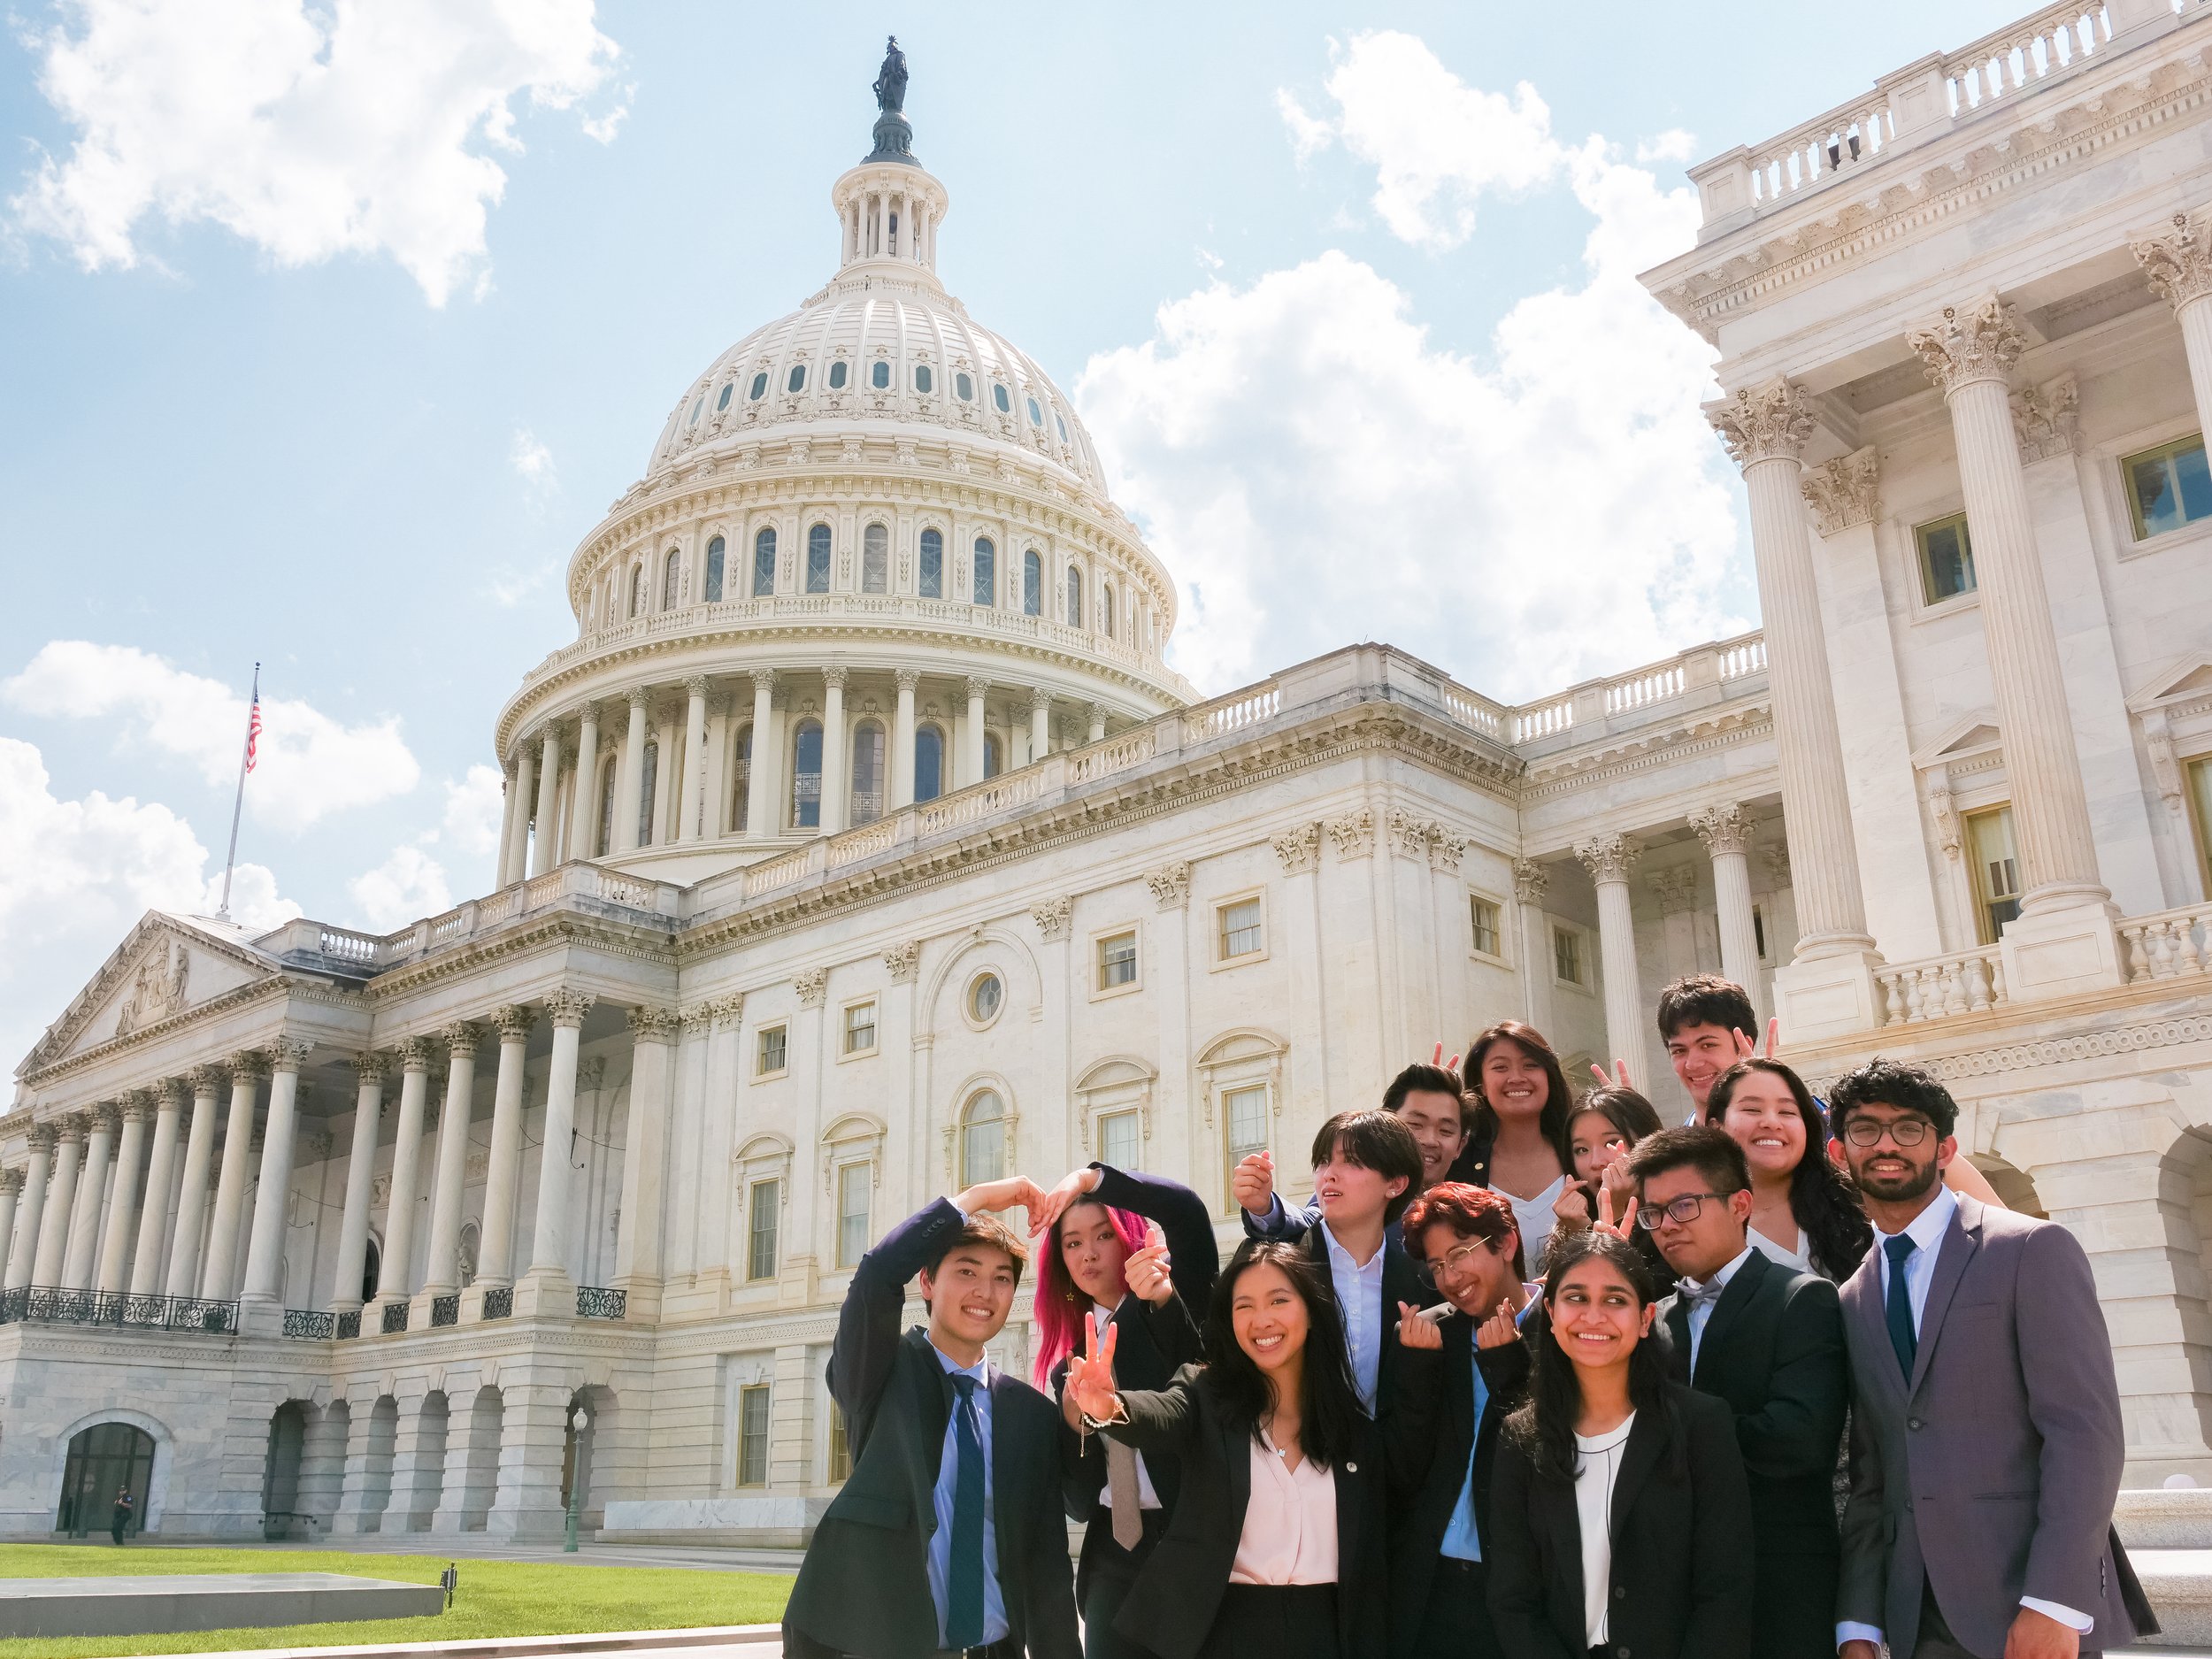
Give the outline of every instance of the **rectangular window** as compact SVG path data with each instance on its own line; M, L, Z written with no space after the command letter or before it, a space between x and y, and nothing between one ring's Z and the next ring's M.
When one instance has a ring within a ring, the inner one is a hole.
M845 1011L844 1051L848 1056L872 1051L877 1046L875 1002L871 1001L849 1006Z
M839 1484L849 1478L851 1468L850 1447L841 1410L832 1397L829 1402L830 1425L826 1476L828 1484Z
M739 1396L739 1448L737 1485L741 1486L765 1486L768 1482L771 1386L765 1383L741 1386Z
M1136 933L1133 930L1103 937L1098 942L1098 988L1102 991L1133 984L1137 980L1138 962Z
M1962 513L1916 526L1914 535L1921 569L1924 602L1931 605L1973 590L1977 587L1966 517Z
M1501 910L1498 903L1478 895L1471 895L1470 901L1472 949L1478 953L1493 956L1501 956Z
M1122 1170L1136 1170L1139 1166L1140 1145L1141 1137L1140 1114L1134 1110L1122 1110L1103 1115L1098 1120L1099 1160L1102 1163Z
M1571 930L1555 926L1553 931L1555 978L1565 983L1580 986L1585 983L1581 935Z
M837 1171L838 1232L836 1263L840 1269L856 1267L870 1244L872 1188L874 1165L870 1162L843 1164Z
M2212 472L2208 472L2205 442L2201 434L2193 434L2172 443L2125 458L2122 463L2136 540L2144 540L2212 516Z
M1763 907L1755 904L1752 908L1756 956L1759 960L1765 961L1769 957Z
M2204 757L2186 763L2187 794L2201 877L2207 892L2212 892L2212 757Z
M762 1029L758 1034L757 1071L757 1075L767 1076L786 1071L787 1064L787 1028L780 1025Z
M1225 1170L1233 1172L1238 1162L1248 1154L1269 1149L1268 1091L1263 1084L1228 1088L1222 1096L1225 1145ZM1235 1201L1232 1195L1228 1201L1233 1208Z
M1966 826L1974 869L1978 930L1981 944L1996 943L2004 926L2018 916L2020 893L2010 807L2007 805L1968 815Z
M748 1194L748 1231L747 1278L751 1280L772 1279L777 1276L780 1194L780 1181L773 1179L751 1182Z
M1225 961L1259 953L1263 946L1261 900L1256 897L1233 902L1219 908L1217 933L1220 960Z

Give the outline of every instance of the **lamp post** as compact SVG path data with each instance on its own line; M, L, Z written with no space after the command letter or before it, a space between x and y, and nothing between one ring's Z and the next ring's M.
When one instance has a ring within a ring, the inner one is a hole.
M571 1451L570 1489L566 1515L565 1553L575 1553L578 1549L578 1532L582 1478L582 1435L588 1421L587 1413L580 1404L569 1421L574 1435Z

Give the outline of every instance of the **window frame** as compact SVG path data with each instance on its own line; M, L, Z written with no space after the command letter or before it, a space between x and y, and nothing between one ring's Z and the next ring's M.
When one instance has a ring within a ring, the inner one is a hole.
M874 1057L880 1053L880 1001L874 993L847 1001L841 1005L839 1062ZM852 1045L854 1013L863 1010L869 1010L868 1040L865 1047L856 1048Z
M753 554L750 597L772 597L775 595L779 539L774 526L762 526L753 537ZM764 588L762 584L764 574L766 580Z
M922 526L918 540L917 597L942 600L944 596L945 556L945 533L934 524ZM934 556L934 572L931 568L933 551ZM935 548L931 547L932 538L935 539Z
M1010 995L1005 973L995 966L978 966L963 986L959 1005L962 1017L972 1030L981 1031L991 1029L1004 1014ZM998 1005L987 1016L979 1015L976 1010L977 995L985 979L995 979L999 987Z
M1013 1110L1004 1089L995 1081L979 1081L967 1090L956 1111L953 1152L956 1189L964 1189L983 1180L1002 1179L1014 1163ZM996 1175L979 1175L970 1165L970 1131L986 1123L995 1123L1000 1133L998 1169ZM975 1106L987 1095L997 1102L998 1110L995 1118L979 1119L972 1116Z
M1093 1121L1093 1140L1098 1161L1120 1170L1141 1171L1142 1167L1143 1132L1143 1114L1140 1106L1131 1103L1114 1107L1098 1113ZM1107 1125L1125 1121L1130 1126L1134 1144L1135 1156L1116 1159L1107 1143Z
M790 830L819 830L825 781L824 767L826 755L826 727L820 718L808 713L791 724L789 741L789 787L785 804ZM803 816L806 803L802 792L802 780L810 775L816 780L812 805L816 817L810 824ZM817 751L811 774L803 770L800 758L801 746L811 731Z
M1089 934L1090 987L1088 999L1094 1002L1139 993L1144 988L1142 927L1136 921L1111 925L1094 931ZM1125 937L1130 942L1130 978L1114 985L1105 983L1107 946Z
M1554 917L1547 918L1550 921L1550 970L1554 987L1589 994L1592 964L1586 929ZM1581 978L1569 978L1561 972L1563 942L1570 946Z
M2017 831L2011 802L2004 799L1961 812L1960 826L1973 907L1978 943L1985 947L1998 944L2004 927L2018 918L2021 895ZM2001 823L2005 840L2010 849L2009 862L2015 891L2001 895L1992 889L1976 826L1986 823ZM2013 907L2013 915L2000 921L1993 913L1998 906L2009 902Z
M2161 541L2186 531L2212 524L2212 512L2193 518L2185 517L2169 528L2153 532L2147 528L2132 469L2139 464L2154 460L2171 460L2193 449L2206 451L2208 464L2212 464L2212 446L2208 446L2203 432L2191 432L2115 458L2119 471L2122 497L2126 505L2132 548ZM2178 503L2178 473L2173 473Z
M1506 906L1501 898L1479 889L1469 888L1470 955L1479 960L1506 965L1509 962L1503 949L1506 940ZM1486 949L1480 942L1481 930L1479 907L1486 907L1490 913L1490 931L1493 947Z
M1265 888L1257 887L1217 897L1211 903L1210 971L1222 971L1247 966L1267 960L1271 953L1271 931L1267 912ZM1232 956L1228 954L1229 933L1227 916L1230 909L1249 903L1257 907L1258 948Z
M790 1049L788 1020L780 1018L756 1028L755 1063L751 1080L757 1082L772 1080L788 1077ZM772 1037L777 1039L780 1050L780 1063L772 1068L768 1065L770 1041Z
M749 1490L764 1489L771 1485L772 1468L772 1383L769 1382L740 1383L737 1392L736 1466L733 1486ZM749 1455L757 1451L757 1479L749 1473ZM759 1409L757 1432L752 1420L752 1408L757 1402Z
M997 605L998 579L995 540L990 536L979 534L972 541L971 549L970 603L978 608L995 609Z
M911 779L916 805L938 799L947 793L947 779L949 738L944 726L937 719L917 720L915 730L915 750L912 759ZM925 732L934 739L937 746L935 786L932 793L926 795L921 792L920 744Z
M1240 1079L1217 1087L1220 1142L1223 1155L1224 1186L1228 1209L1233 1211L1237 1208L1233 1192L1227 1192L1240 1157L1262 1149L1273 1154L1276 1116L1273 1102L1274 1083L1271 1077ZM1257 1096L1263 1137L1256 1143L1241 1144L1233 1140L1237 1098L1249 1094Z
M881 391L890 389L893 383L893 375L888 357L878 357L870 365L868 389Z
M708 541L705 557L705 572L703 586L703 603L720 603L724 595L726 565L726 538L718 532Z
M746 1248L744 1283L749 1284L772 1283L780 1277L782 1262L780 1241L785 1180L781 1173L755 1177L747 1173L745 1198L745 1230ZM767 1210L767 1227L762 1228L762 1189L772 1189L773 1206ZM759 1271L762 1263L764 1231L766 1241L767 1271Z
M1917 582L1917 608L1923 611L1963 603L1978 596L1978 582L1976 575L1967 513L1962 509L1911 525L1909 531ZM1955 526L1960 534L1961 559L1967 583L1954 593L1938 594L1928 548L1929 534Z
M808 526L805 548L805 561L802 574L802 592L810 595L828 594L832 589L834 568L834 531L827 520L817 520ZM816 585L818 552L819 558L819 586Z
M860 591L864 594L887 595L891 589L890 526L880 519L872 519L863 527Z
M833 391L844 389L849 383L849 371L848 362L841 357L832 362L827 372L826 381L827 388Z
M872 1243L873 1212L872 1199L877 1179L876 1158L872 1155L848 1158L833 1163L831 1185L833 1241L831 1255L835 1271L853 1271ZM863 1204L859 1216L859 1248L848 1255L847 1223L855 1218L847 1211L848 1182L860 1187Z

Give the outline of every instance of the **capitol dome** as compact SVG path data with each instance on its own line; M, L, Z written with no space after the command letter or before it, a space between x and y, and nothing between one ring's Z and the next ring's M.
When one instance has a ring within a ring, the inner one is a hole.
M834 274L793 312L751 332L714 359L675 399L643 474L576 549L566 578L578 636L544 658L500 713L495 737L508 780L502 882L577 857L690 882L1012 772L1194 699L1192 687L1163 660L1177 611L1172 580L1107 493L1096 449L1065 396L1033 358L972 319L935 272L949 194L915 158L902 107L904 58L887 58L872 152L831 188L838 241Z

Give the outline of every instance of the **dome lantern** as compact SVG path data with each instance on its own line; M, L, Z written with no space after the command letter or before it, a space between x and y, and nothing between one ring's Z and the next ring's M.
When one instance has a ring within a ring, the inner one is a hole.
M935 231L949 205L949 196L942 184L921 166L912 152L912 128L902 109L908 80L906 57L893 36L887 40L886 58L873 88L879 107L872 152L833 188L833 205L840 219L841 238L840 271L862 263L895 266L909 273L918 269L934 276Z

